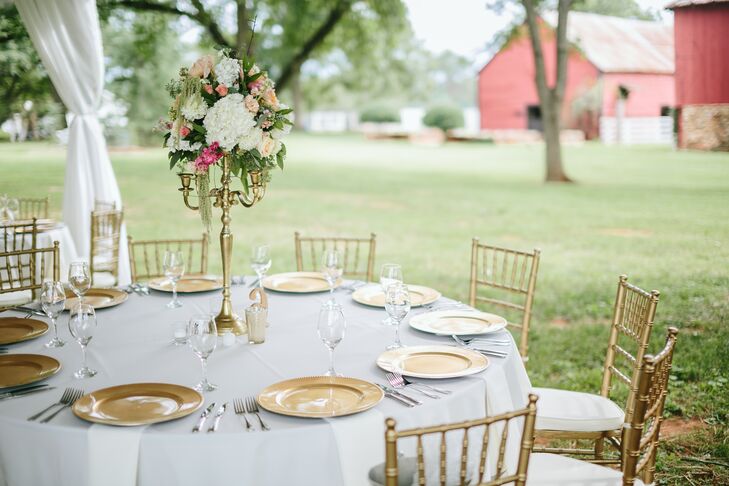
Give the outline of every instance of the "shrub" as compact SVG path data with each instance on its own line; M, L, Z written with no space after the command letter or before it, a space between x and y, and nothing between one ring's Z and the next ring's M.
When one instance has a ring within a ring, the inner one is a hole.
M424 125L441 129L442 131L446 132L455 128L464 127L464 117L461 109L455 107L445 106L439 106L428 109L423 119Z
M361 111L360 116L360 122L383 123L396 123L400 122L399 112L395 109L389 106L372 106Z

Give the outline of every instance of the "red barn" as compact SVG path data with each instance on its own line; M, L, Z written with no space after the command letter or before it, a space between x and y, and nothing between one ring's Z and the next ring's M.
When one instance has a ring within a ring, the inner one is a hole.
M673 35L671 26L655 22L612 17L572 11L569 15L567 36L570 44L563 114L563 128L574 128L583 130L589 139L598 135L600 117L603 122L613 120L613 132L616 109L621 110L625 119L638 117L657 120L674 106L674 86ZM523 25L515 29L509 39L479 73L478 86L481 128L485 130L523 129L542 129L538 97L534 81L535 73L533 57L527 27ZM554 22L546 16L540 21L541 37L548 78L553 84L556 68L556 62ZM621 91L624 99L619 101Z
M675 59L676 69L676 101L678 106L679 146L685 148L729 151L729 1L709 0L684 0L671 3L668 7L674 10L674 25L676 45Z

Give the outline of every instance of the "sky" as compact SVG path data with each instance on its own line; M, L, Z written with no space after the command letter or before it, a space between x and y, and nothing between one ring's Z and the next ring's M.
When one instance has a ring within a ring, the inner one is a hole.
M487 0L403 0L408 7L410 21L417 38L421 40L426 48L434 52L449 50L473 60L475 64L481 64L486 61L485 47L490 39L510 22L513 12L508 11L500 15L486 8ZM661 11L669 0L636 0L641 7ZM664 21L671 21L671 13L664 13Z

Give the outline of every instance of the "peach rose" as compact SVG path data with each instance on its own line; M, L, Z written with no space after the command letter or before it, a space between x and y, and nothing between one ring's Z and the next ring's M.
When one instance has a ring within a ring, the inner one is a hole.
M247 109L254 114L258 112L259 108L259 104L253 96L249 94L249 95L245 96L244 102Z
M181 138L185 138L190 134L191 130L191 129L186 126L182 126L180 129L180 134Z
M269 136L265 134L257 148L262 157L268 157L273 154L276 147L276 141Z
M213 90L212 85L208 84L206 84L205 86L204 84L204 89L208 94L212 94L213 92Z
M214 64L214 58L210 55L206 55L197 60L192 66L189 71L189 75L194 77L205 78L209 75L213 68Z
M279 102L275 93L274 89L268 88L262 95L262 99L270 106L275 109L278 107Z
M228 93L228 88L227 86L223 84L219 84L215 89L216 92L222 97L226 96Z

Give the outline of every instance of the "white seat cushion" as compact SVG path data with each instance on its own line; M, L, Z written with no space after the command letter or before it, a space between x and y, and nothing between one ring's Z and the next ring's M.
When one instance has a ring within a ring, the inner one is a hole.
M0 293L0 308L5 307L9 307L26 304L32 301L33 299L32 291L28 290L24 290L22 291L16 291Z
M539 396L536 421L536 430L572 431L577 432L594 432L616 430L622 427L624 420L624 411L610 399L597 395L579 392L547 388L533 388L533 393Z
M111 273L107 272L95 272L93 276L93 286L97 288L108 288L112 287L116 285L116 279Z
M623 477L621 471L564 456L552 454L534 453L530 455L526 486L622 486ZM645 486L642 481L636 478L634 486Z

